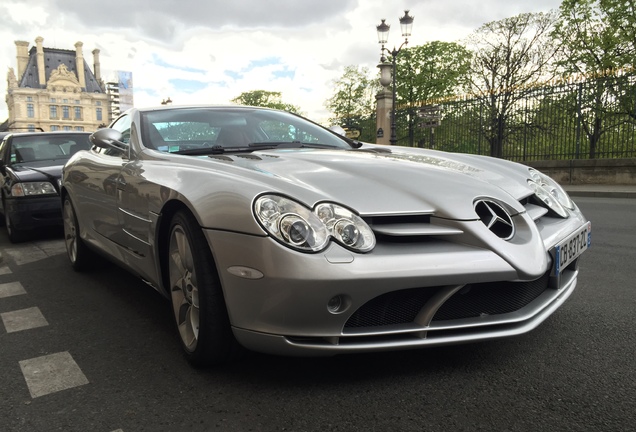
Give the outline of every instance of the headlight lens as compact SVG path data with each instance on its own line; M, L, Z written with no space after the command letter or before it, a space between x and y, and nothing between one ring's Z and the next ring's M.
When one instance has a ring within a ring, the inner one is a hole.
M528 182L533 189L537 197L551 209L559 215L564 218L568 217L567 209L573 210L575 207L573 202L565 191L556 181L534 169L530 168L529 170L530 178Z
M25 196L48 195L56 195L57 193L53 185L49 182L25 182L14 184L11 189L11 195L16 197Z
M321 203L312 210L290 199L275 195L264 195L255 200L254 209L255 216L268 233L283 243L295 249L308 252L317 252L325 248L331 239L350 249L360 252L369 252L375 245L375 238L369 226L358 216L349 210L339 205L332 203Z

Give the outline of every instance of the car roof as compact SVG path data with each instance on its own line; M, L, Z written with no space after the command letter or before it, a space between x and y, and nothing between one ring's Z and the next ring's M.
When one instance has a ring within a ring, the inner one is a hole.
M89 135L93 132L81 131L51 131L49 132L9 132L12 137L35 136L47 136L68 135Z
M132 108L126 112L137 110L136 111L140 112L159 111L164 110L187 109L207 109L230 110L260 110L281 111L266 107L262 107L241 105L219 105L204 104L200 105L179 105L159 106L139 108Z

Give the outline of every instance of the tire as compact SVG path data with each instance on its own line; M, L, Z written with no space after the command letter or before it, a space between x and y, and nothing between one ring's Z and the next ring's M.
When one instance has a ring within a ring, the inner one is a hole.
M64 239L68 257L74 270L80 272L91 269L94 264L97 257L85 244L81 238L78 221L73 204L68 194L64 199L62 211L63 215L63 223Z
M242 350L232 333L222 290L212 255L203 233L196 220L189 212L182 210L174 215L170 225L167 255L169 291L174 319L181 344L186 357L191 364L197 367L207 367L225 363L240 357Z
M4 222L8 235L9 239L11 243L19 243L24 241L27 236L25 231L21 230L15 228L11 220L10 213L6 210L6 206L3 206L4 210Z

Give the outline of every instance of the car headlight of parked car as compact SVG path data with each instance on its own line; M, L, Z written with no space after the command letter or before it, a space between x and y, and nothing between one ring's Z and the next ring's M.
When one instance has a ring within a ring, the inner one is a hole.
M11 190L11 195L17 197L25 196L48 195L56 195L57 192L53 185L49 182L23 182L12 185Z
M552 210L560 216L564 218L568 218L568 213L565 208L572 210L575 208L573 203L569 196L556 181L534 169L530 168L529 171L531 177L528 181L528 183L533 189L537 197Z
M357 252L368 252L375 247L375 238L371 229L361 218L350 210L337 204L325 202L317 205L313 210L288 198L276 195L263 195L254 202L254 212L257 219L267 232L282 243L294 249L307 252L317 252L324 249L332 239L343 246Z

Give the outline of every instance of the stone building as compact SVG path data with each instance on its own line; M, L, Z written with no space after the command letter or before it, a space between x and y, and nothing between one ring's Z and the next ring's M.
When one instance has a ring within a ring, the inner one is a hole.
M110 99L100 75L99 49L93 50L93 71L89 67L84 58L82 42L76 42L74 51L43 47L43 37L36 37L36 45L28 49L29 43L24 41L16 41L17 57L17 73L13 68L9 68L6 100L9 117L3 128L10 131L53 131L58 130L93 131L110 122Z

